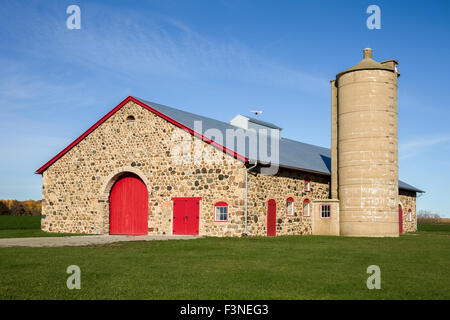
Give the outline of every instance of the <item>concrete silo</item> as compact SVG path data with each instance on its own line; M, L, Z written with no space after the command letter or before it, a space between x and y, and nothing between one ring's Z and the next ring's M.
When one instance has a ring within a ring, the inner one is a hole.
M336 79L331 82L332 88L332 172L331 197L340 199L340 234L346 236L371 236L378 237L389 236L394 237L399 236L398 211L398 140L397 85L398 72L396 60L389 60L380 63L372 60L372 49L364 49L364 59L353 67L337 74Z

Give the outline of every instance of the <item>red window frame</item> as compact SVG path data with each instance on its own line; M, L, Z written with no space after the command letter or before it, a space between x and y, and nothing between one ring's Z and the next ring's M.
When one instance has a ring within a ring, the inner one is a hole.
M305 180L304 183L304 192L310 192L311 190L311 181L309 180ZM305 187L308 185L308 188Z
M331 204L320 204L320 209L319 214L320 212L320 218L323 219L327 219L331 218ZM329 217L323 217L322 214L322 207L324 206L328 206L330 208L329 211Z
M286 201L286 216L295 216L295 212L294 203L295 203L293 197L288 197ZM287 208L288 203L292 202L290 203L292 203L292 212L289 214L287 210L288 206Z
M311 201L308 199L306 199L303 201L302 214L305 217L310 217L311 215ZM305 203L309 203L308 215L305 215L304 206Z
M214 208L214 213L213 211L214 217L214 222L228 222L229 214L228 204L225 202L222 201L220 202L215 203ZM216 220L216 207L227 207L227 219L225 220Z

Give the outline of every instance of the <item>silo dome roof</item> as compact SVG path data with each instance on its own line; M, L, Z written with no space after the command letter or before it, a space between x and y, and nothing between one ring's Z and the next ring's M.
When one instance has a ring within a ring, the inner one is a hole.
M372 59L372 49L368 48L367 48L363 50L363 56L364 58L360 62L348 69L337 74L336 79L338 78L342 75L349 72L361 70L371 70L375 69L380 70L385 70L393 72L397 71L393 68L393 64L381 63L378 62Z

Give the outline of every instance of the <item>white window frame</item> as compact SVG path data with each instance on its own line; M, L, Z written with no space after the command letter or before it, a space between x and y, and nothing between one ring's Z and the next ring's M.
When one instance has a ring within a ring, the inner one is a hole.
M410 210L409 209L407 214L408 220L408 222L412 222L412 211Z
M286 215L289 216L294 216L294 201L288 201L287 199L286 204ZM289 210L289 204L292 204L291 209L291 210ZM290 212L288 211L292 211Z
M331 205L329 204L321 204L320 207L320 217L323 218L331 218ZM328 207L329 209L324 211L323 209L325 208ZM324 216L324 213L328 213L328 216Z
M308 201L304 200L303 203L303 216L308 217L310 217L311 203L308 199ZM307 208L308 206L307 214L305 214L305 204L308 204Z
M309 180L305 180L304 183L304 191L306 192L310 192L311 190L311 181Z
M228 206L223 206L223 205L221 206L215 206L214 212L215 216L214 217L214 221L219 222L224 222L228 221ZM221 217L224 213L225 215L225 219L221 219ZM225 212L219 212L224 209L225 209Z

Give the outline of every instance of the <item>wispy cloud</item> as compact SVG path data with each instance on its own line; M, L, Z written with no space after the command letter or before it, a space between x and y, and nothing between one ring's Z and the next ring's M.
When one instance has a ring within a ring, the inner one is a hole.
M136 11L120 12L114 11L106 6L89 5L88 9L82 6L82 30L66 30L61 14L55 14L54 10L42 12L38 16L34 11L28 20L28 25L13 29L29 56L33 55L38 59L51 59L85 67L110 72L116 75L125 76L132 79L142 75L174 77L188 81L195 79L203 79L207 82L209 78L220 78L237 82L246 82L292 89L314 93L321 93L327 90L328 79L299 70L272 60L252 50L243 43L235 39L213 39L194 30L183 22L164 16L153 14L144 15ZM98 14L102 14L102 19L98 19Z
M399 144L399 159L405 159L413 157L423 153L429 150L438 145L441 145L446 143L450 143L450 136L438 136L440 137L423 138L419 138L403 143Z
M0 114L19 111L23 109L31 110L31 108L45 104L47 109L51 106L63 105L75 102L79 105L83 99L78 99L69 93L74 92L86 92L86 88L87 84L82 81L75 82L67 81L60 81L45 74L40 74L30 71L21 70L20 66L18 66L15 72L4 70L2 77L0 79ZM15 65L15 61L9 61L8 66ZM0 62L5 59L0 59Z

